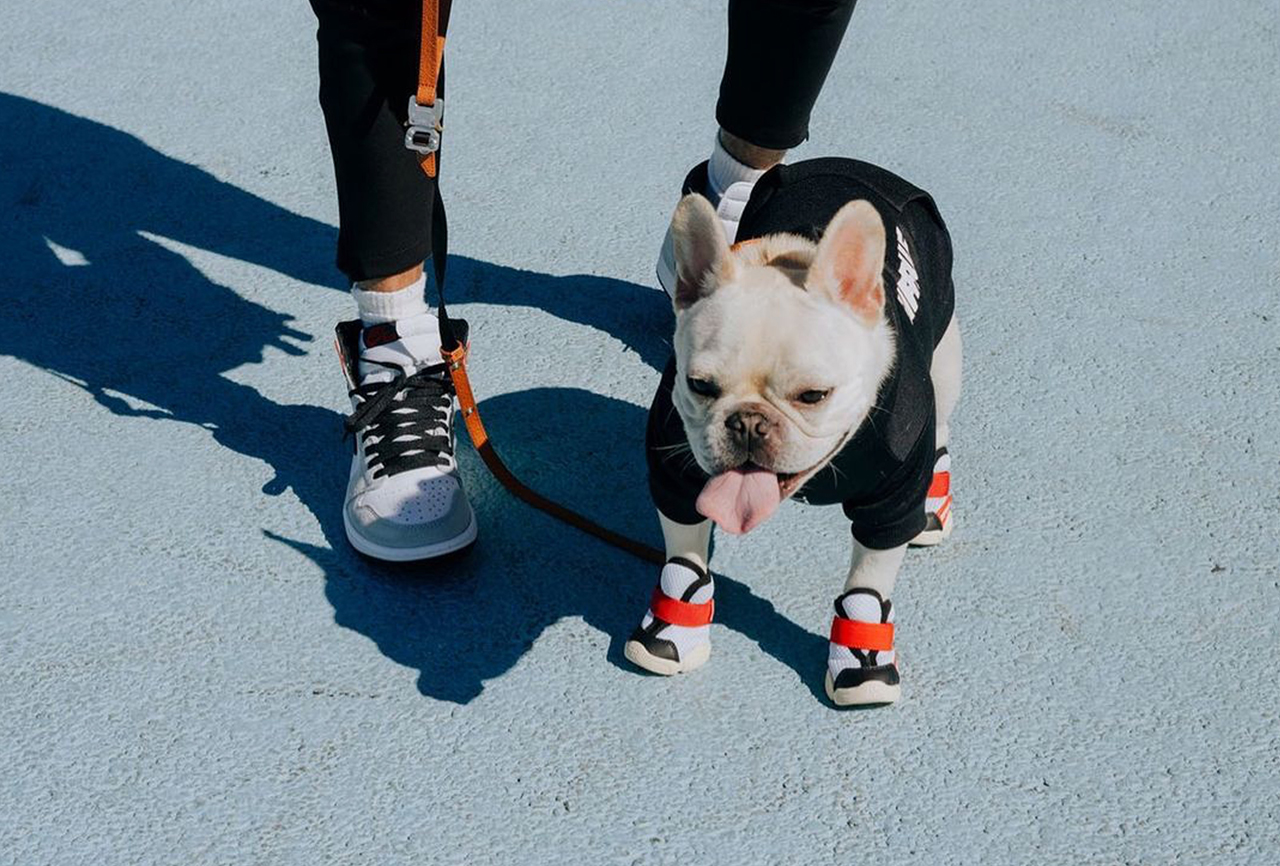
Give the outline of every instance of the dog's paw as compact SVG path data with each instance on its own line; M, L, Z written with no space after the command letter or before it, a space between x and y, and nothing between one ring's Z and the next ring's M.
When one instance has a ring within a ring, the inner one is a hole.
M838 597L835 602L836 614L832 624L825 687L828 698L838 706L872 706L893 703L900 697L900 683L893 641L893 612L891 602L872 589L855 588Z
M678 557L671 560L664 566L647 610L639 627L634 631L624 647L624 656L640 668L656 674L669 675L693 670L705 664L710 654L709 631L714 609L713 597L714 583L709 573L693 562Z

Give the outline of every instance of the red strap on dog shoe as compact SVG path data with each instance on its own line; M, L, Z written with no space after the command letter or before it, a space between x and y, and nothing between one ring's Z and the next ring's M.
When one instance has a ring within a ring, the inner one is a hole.
M892 623L874 623L851 620L841 617L834 617L832 624L830 638L831 642L853 649L883 651L893 650L894 627Z
M931 484L926 495L931 498L943 497L949 495L950 485L950 472L936 472L932 477Z
M700 604L694 604L673 599L663 594L660 587L656 587L650 602L650 611L655 618L672 625L688 627L694 627L706 625L712 621L714 610L714 599Z

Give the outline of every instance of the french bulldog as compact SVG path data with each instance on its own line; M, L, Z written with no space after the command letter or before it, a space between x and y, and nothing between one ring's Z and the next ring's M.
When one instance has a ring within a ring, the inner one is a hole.
M890 596L907 546L936 544L951 533L949 423L960 391L961 341L953 310L950 239L930 197L893 174L863 162L816 160L772 170L753 194L738 232L750 239L730 245L713 205L696 192L681 199L670 224L675 256L673 356L651 410L647 440L651 488L659 513L668 559L643 620L624 647L627 659L653 673L672 674L696 669L709 659L714 582L707 566L712 526L740 535L764 523L792 495L816 504L841 504L852 522L852 556L843 592L837 596L825 677L826 694L838 706L890 704L900 697ZM792 231L751 232L782 226Z

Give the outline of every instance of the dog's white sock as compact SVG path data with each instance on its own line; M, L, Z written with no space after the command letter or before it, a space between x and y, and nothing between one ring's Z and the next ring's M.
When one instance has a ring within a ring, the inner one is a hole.
M884 619L880 594L871 589L852 589L837 600L837 608L844 618L862 622L877 623L894 621L893 605L889 605L888 616ZM829 641L829 670L834 680L843 669L862 667L864 663L852 649ZM867 660L870 667L894 663L895 655L894 650L882 651L859 651Z
M660 577L661 592L669 598L695 604L701 604L711 600L714 592L714 581L708 571L705 584L696 589L688 600L683 596L694 583L702 580L702 576L681 562L669 562L663 567ZM709 642L710 625L690 627L668 624L656 636L674 643L681 658L687 659L694 648ZM647 610L641 624L641 628L646 628L652 623L654 618L651 610Z
M361 321L367 326L405 319L430 313L430 309L425 299L426 278L425 273L413 283L399 290L388 292L379 292L363 290L357 286L352 288L351 293L356 302Z
M738 224L755 184L765 171L741 163L725 149L717 132L712 153L707 167L708 189L708 198L716 208L726 232L727 240L731 243L735 240Z

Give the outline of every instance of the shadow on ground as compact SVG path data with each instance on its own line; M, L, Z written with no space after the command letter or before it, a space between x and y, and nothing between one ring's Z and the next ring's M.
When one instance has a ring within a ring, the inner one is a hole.
M423 568L385 567L357 557L346 544L339 513L349 460L337 411L315 406L277 403L221 374L261 359L267 346L302 356L315 338L290 326L293 317L264 307L207 278L182 257L151 238L163 238L264 267L296 279L341 290L332 262L333 227L299 216L158 152L123 132L23 98L0 93L0 194L7 222L0 243L8 278L1 284L0 351L78 385L114 414L201 426L223 447L269 464L275 474L262 493L277 496L290 488L316 519L327 545L299 542L271 527L241 527L287 544L321 566L337 623L368 636L390 659L418 670L422 694L464 704L480 693L485 682L509 670L550 623L577 615L610 637L609 659L622 666L621 644L640 616L654 577L653 570L509 499L465 448L461 459L481 521L481 542L471 554ZM487 423L511 468L544 492L631 534L653 540L657 530L644 489L642 451L644 409L576 388L532 389L482 402ZM658 291L621 281L591 276L553 277L454 256L450 261L451 299L537 307L618 338L656 369L665 360L670 322L666 300ZM719 621L756 641L766 652L793 668L816 695L826 641L789 621L735 580L718 576Z

